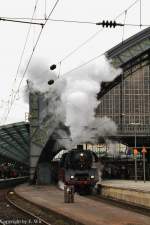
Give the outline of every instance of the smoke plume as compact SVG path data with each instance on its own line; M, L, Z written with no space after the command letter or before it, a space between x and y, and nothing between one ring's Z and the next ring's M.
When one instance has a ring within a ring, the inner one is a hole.
M62 101L66 111L65 114L65 125L70 128L71 138L73 140L73 144L84 143L88 142L93 143L98 142L99 136L108 136L114 134L116 131L116 126L114 122L107 117L101 118L95 117L95 111L97 107L100 102L97 99L97 94L100 90L100 86L102 81L112 81L116 76L120 74L121 71L113 68L105 58L101 59L103 60L97 62L97 64L91 65L77 71L65 75L66 82L66 86L61 96L61 101Z
M87 66L85 68L77 70L73 72L63 75L59 78L57 78L56 74L51 72L47 72L43 73L46 69L45 70L46 65L40 61L40 62L33 64L29 72L29 76L30 83L29 88L31 92L37 92L43 93L44 98L48 101L48 108L43 109L41 116L41 127L44 123L44 126L49 127L49 135L54 134L59 137L61 144L68 147L70 144L70 138L72 141L72 145L89 142L92 143L98 142L99 137L103 137L107 136L112 135L116 132L116 126L114 122L110 119L106 117L102 118L95 117L95 111L97 107L100 102L97 99L97 94L100 90L101 82L104 81L111 81L121 73L120 69L116 70L110 64L104 57L102 60L93 65ZM48 86L47 82L51 79L55 80L54 85Z

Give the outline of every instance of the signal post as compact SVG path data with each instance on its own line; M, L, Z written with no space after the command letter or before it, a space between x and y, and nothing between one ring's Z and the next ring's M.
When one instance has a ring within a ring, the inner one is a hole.
M137 158L138 152L137 148L134 148L134 152L135 166L135 182L137 182Z
M145 164L145 155L147 152L146 148L144 147L142 148L143 160L143 174L144 184L146 181L146 177Z

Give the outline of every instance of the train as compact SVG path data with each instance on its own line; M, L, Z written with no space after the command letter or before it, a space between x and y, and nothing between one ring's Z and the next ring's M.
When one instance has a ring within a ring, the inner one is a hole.
M99 180L98 171L97 167L95 166L98 161L98 159L97 155L93 152L89 150L83 150L83 146L77 146L77 149L73 149L63 154L60 160L59 171L59 181L61 181L66 185L73 185L74 187L75 192L79 193L80 194L90 194L93 188Z

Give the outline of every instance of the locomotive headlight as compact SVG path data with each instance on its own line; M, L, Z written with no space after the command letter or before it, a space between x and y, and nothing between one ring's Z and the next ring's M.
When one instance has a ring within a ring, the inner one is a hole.
M74 176L72 175L69 177L72 179L74 179Z
M90 175L92 176L89 178L94 179L95 178L94 175Z

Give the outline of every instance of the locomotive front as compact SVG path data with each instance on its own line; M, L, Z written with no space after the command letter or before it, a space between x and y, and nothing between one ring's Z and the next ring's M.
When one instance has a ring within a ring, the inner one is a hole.
M61 166L60 173L61 174L60 179L67 185L74 185L76 191L80 193L83 192L90 192L91 190L95 185L98 181L98 175L97 168L93 166L98 159L95 153L89 150L78 149L74 149L64 154L61 161L60 168Z

